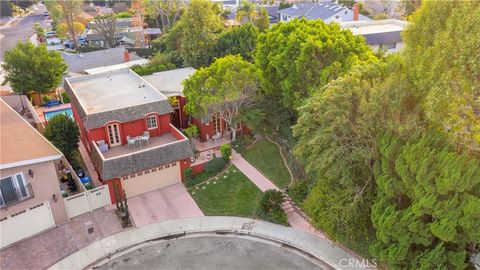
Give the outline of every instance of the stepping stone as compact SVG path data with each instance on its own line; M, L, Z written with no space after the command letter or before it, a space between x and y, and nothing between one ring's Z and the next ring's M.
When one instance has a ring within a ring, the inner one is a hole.
M213 182L213 184L216 184L218 182Z
M226 174L223 178L227 179L225 178L227 178Z
M192 192L192 195L196 194L194 193L196 192Z
M202 189L205 189L205 186L203 186Z
M208 181L206 182L207 186L210 182Z
M196 188L197 189L199 189L198 185Z

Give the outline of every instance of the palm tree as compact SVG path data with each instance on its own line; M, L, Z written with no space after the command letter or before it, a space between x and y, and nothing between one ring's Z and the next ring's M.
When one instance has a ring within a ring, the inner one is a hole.
M257 7L253 3L249 2L246 0L242 0L240 5L237 10L236 20L241 23L246 22L253 22L259 18L260 13Z

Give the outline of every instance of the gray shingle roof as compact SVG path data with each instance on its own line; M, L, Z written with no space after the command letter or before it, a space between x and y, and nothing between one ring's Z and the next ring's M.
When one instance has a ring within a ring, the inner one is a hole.
M397 31L393 32L375 33L369 34L365 34L363 35L366 41L366 44L371 45L378 45L382 44L398 42L402 42L401 33L401 31Z
M326 20L339 13L347 9L346 8L335 3L330 1L327 1L319 3L303 3L295 4L288 8L280 10L279 12L293 17L304 17L308 19L319 19Z
M154 167L182 160L189 158L193 156L192 148L188 139L179 141L144 151L139 151L135 152L130 155L122 157L104 160L100 156L101 154L94 148L92 148L92 160L98 170L100 170L101 177L106 180L115 178L153 168Z
M68 66L68 71L81 74L84 73L84 70L94 68L119 64L124 62L124 48L115 48L111 49L97 51L78 54L73 54L62 52L61 54L65 61ZM142 58L138 56L134 53L130 53L130 60L137 60Z

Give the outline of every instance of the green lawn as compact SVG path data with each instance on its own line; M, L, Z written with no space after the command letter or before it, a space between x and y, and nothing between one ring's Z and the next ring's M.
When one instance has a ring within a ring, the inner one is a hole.
M263 138L257 141L254 146L244 151L242 155L249 163L255 167L260 171L279 188L283 188L287 186L291 181L290 174L284 163L279 151L278 146L271 142Z
M198 205L205 215L220 215L235 216L252 217L255 212L262 193L253 183L234 166L231 166L226 172L218 177L213 179L207 184L188 190Z

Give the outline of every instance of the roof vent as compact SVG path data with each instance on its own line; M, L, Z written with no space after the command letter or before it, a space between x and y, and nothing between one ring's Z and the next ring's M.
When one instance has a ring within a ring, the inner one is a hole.
M144 88L145 87L145 83L143 82L141 82L138 87L139 88Z

